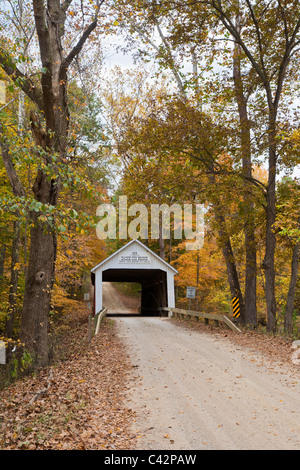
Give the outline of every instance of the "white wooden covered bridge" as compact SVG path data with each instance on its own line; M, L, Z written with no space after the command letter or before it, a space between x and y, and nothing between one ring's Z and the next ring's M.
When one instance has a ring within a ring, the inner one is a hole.
M131 282L140 283L142 287L141 292L141 315L159 314L164 307L175 308L175 300L174 277L177 273L176 269L166 262L137 239L131 241L93 268L91 272L92 283L94 287L94 314L98 314L101 310L103 306L102 287L102 282Z

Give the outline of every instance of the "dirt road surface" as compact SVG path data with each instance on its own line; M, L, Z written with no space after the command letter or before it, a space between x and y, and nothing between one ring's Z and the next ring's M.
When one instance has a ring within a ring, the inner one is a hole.
M127 346L133 365L132 387L129 391L129 406L138 414L132 430L138 437L138 449L149 450L209 450L300 449L300 371L283 368L260 354L235 345L226 338L222 338L206 333L189 330L177 325L170 319L153 317L115 318L119 335Z
M103 294L103 305L108 308L108 313L117 313L121 314L134 313L138 313L138 308L140 303L139 299L127 296L119 291L112 283L108 282L103 282L102 287L103 291L102 296Z

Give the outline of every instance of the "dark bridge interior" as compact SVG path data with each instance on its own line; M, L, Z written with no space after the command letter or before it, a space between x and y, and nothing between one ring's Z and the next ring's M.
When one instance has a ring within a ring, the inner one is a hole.
M161 308L167 306L167 276L166 272L158 269L109 269L102 272L102 282L133 282L140 283L142 287L141 294L141 315L147 316L150 315L161 315L162 313Z

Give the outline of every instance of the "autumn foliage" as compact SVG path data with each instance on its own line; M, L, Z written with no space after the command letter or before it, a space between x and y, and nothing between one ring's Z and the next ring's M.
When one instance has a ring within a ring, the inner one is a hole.
M231 298L238 297L241 309L240 325L255 329L262 325L273 333L279 330L292 336L298 334L299 292L298 267L299 245L299 181L294 171L299 164L298 104L295 99L299 73L300 6L298 1L275 2L245 1L170 2L165 2L83 1L77 10L75 2L8 0L0 5L0 77L2 101L0 107L1 186L0 195L0 335L9 345L9 354L18 351L18 360L40 367L48 365L51 358L49 332L53 321L76 308L90 286L90 269L127 240L100 241L96 236L97 206L105 201L116 205L120 195L127 195L129 204L203 204L205 211L205 242L201 251L187 252L184 239L176 241L173 230L169 239L141 240L177 269L176 298L178 305L187 306L186 287L192 285L198 289L193 308L231 315ZM131 67L107 67L103 57L114 42L137 62Z

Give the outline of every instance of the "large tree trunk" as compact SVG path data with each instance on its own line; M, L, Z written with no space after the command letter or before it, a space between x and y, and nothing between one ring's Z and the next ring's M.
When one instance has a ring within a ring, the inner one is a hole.
M274 111L270 113L269 128L269 159L268 184L266 198L266 231L265 254L263 265L265 272L265 289L267 309L267 327L268 331L273 332L276 330L276 308L275 285L275 257L276 239L273 227L276 219L276 113Z
M245 224L245 237L246 259L246 271L245 294L245 323L250 326L255 328L257 325L257 308L256 304L257 294L257 264L256 241L254 231L253 223L249 217Z
M69 52L65 54L62 40L65 34L65 25L67 18L67 12L73 0L50 0L46 2L39 0L31 0L32 8L38 40L39 50L39 56L42 66L40 84L37 80L37 73L33 83L32 76L27 76L19 69L9 51L0 47L0 66L33 102L38 110L37 115L32 114L32 129L38 154L37 175L33 188L35 200L44 203L46 207L50 205L56 206L59 192L60 174L54 162L59 158L62 164L66 163L66 151L69 123L69 115L67 95L67 78L69 66L78 55L92 32L96 28L99 9L105 0L98 0L91 6L92 20L79 37L77 32L78 41ZM49 225L39 218L39 213L34 211L30 214L32 222L28 271L26 276L21 331L21 335L27 349L34 354L38 368L48 363L48 343L47 339L48 319L50 308L50 293L54 276L56 245L55 228ZM14 194L20 196L26 196L24 189L16 173L2 127L0 123L2 157ZM51 182L47 175L47 167L44 174L41 169L41 162L56 173ZM38 111L43 115L44 128L39 124Z
M56 170L53 155L58 155L61 161L65 161L66 148L69 124L69 114L67 98L67 75L68 67L81 50L85 42L97 24L98 7L95 12L95 19L84 31L78 42L65 58L63 54L62 40L66 18L66 13L71 1L66 1L62 3L58 0L48 0L47 6L38 0L32 0L42 64L44 69L41 79L41 86L43 102L42 110L45 121L45 129L41 125L36 114L31 113L31 124L36 145L40 153L39 158ZM21 338L29 351L33 354L35 367L42 367L48 365L48 325L51 306L51 291L54 279L56 252L56 237L55 228L39 219L39 212L31 212L31 231L29 260L26 278L21 327ZM32 189L36 200L43 203L47 206L57 204L60 188L60 176L58 170L55 177L50 181L46 173L38 169L36 180Z
M42 224L38 219L39 213L33 212L31 215L31 222L33 225L31 229L31 246L24 293L22 318L21 325L21 339L33 356L34 363L37 368L42 367L48 364L49 357L48 344L48 328L49 316L51 305L51 290L53 282L54 272L54 265L56 254L56 238L52 228L47 224Z
M245 323L245 306L240 284L235 258L226 224L226 220L223 213L222 206L219 200L216 192L214 201L212 202L216 221L218 226L219 241L225 261L226 265L228 280L232 299L237 297L239 300L240 316L237 320L243 324ZM217 186L215 175L213 171L213 167L212 166L208 174L210 183L215 187Z
M257 308L256 304L257 296L256 290L257 286L257 258L255 234L253 213L254 209L251 192L248 187L249 183L245 183L243 196L245 211L245 221L244 225L245 243L246 266L245 293L245 324L255 328L257 325ZM233 63L233 74L235 89L235 96L237 101L240 124L240 129L241 147L243 171L244 175L249 181L252 177L251 146L250 125L248 116L247 101L245 95L241 73L240 62L241 49L239 45L235 43ZM240 19L238 14L236 21L238 30L240 30Z
M244 325L245 321L245 306L243 297L241 289L234 255L229 235L228 235L226 227L226 222L224 217L221 213L220 208L214 206L216 217L219 227L219 238L222 248L223 255L225 260L227 271L229 285L232 299L238 297L239 301L240 311L240 317L238 321L241 321Z
M49 356L48 345L48 329L49 315L51 307L51 294L54 278L56 254L56 237L55 228L47 223L43 222L39 219L40 213L36 211L31 211L30 216L31 229L30 234L30 246L28 266L26 275L21 324L21 341L25 343L27 349L33 356L35 367L39 368L47 365ZM45 204L56 205L59 192L58 189L58 182L51 180L39 170L33 188L32 187L36 200Z

